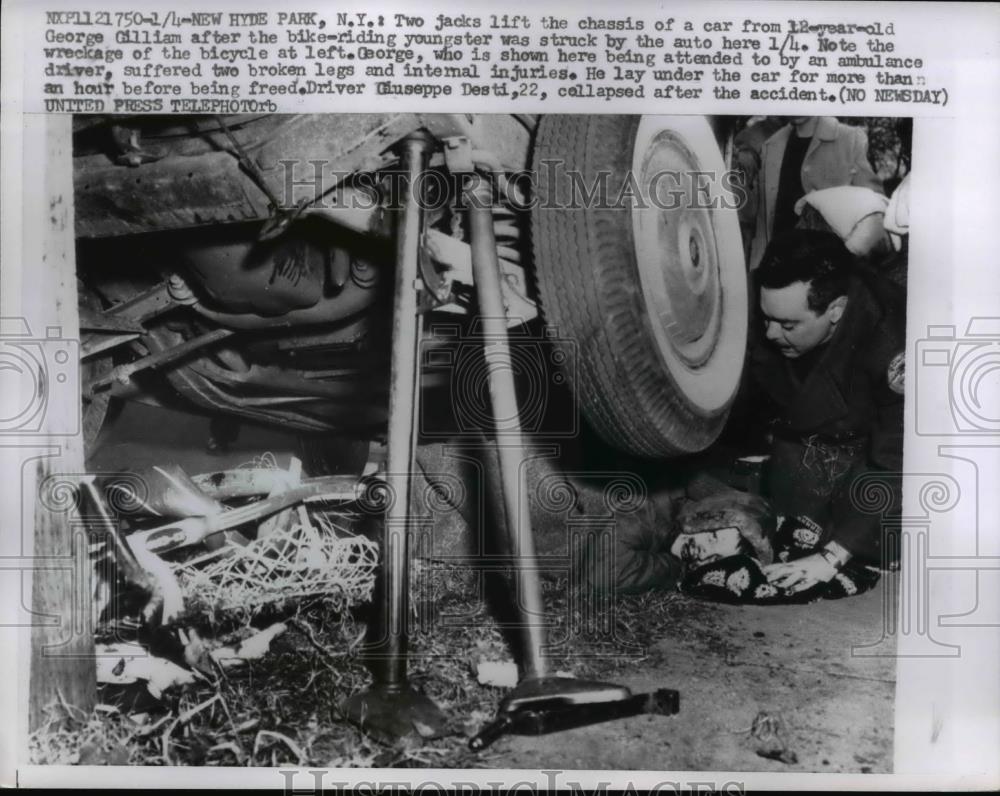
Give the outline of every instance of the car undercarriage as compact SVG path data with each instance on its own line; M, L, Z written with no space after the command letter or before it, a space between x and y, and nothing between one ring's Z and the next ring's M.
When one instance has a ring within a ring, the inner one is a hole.
M462 353L483 343L476 307L470 193L474 180L485 182L503 314L512 336L523 414L547 414L535 405L568 388L588 422L613 445L642 456L662 457L704 449L717 435L735 391L745 335L743 263L734 211L724 206L628 206L608 201L634 186L647 191L658 174L711 174L711 197L721 197L726 124L693 117L558 117L373 114L242 117L76 117L74 128L74 172L81 318L85 439L93 444L112 400L182 401L195 408L308 432L378 438L386 426L394 276L407 180L401 153L406 141L422 140L418 183L420 216L409 242L417 262L423 387L431 405L460 406L444 412L458 433L483 412L461 410L462 403L488 400L475 386L483 364ZM706 188L684 184L686 197Z
M407 681L411 504L418 442L429 435L493 437L502 508L519 614L523 678L469 745L478 751L507 731L545 732L640 713L672 714L678 710L675 690L635 696L622 685L554 676L547 658L542 597L528 498L526 437L554 433L556 395L568 393L582 417L607 443L634 455L655 459L701 451L718 437L739 384L746 339L747 305L742 243L717 136L720 130L701 117L489 116L303 116L236 119L79 119L75 128L75 181L85 446L93 446L113 398L158 402L178 398L194 407L302 432L322 446L324 433L385 442L385 457L368 483L356 472L358 495L320 477L301 483L305 495L347 501L380 518L381 573L368 630L373 685L342 702L343 716L380 738L444 733L444 714ZM188 517L193 489L177 474L166 490L181 518L129 536L137 571L161 572L160 554L221 536L258 514L279 512L298 487L241 509ZM159 593L177 595L172 577L163 577ZM571 409L563 434L580 434Z

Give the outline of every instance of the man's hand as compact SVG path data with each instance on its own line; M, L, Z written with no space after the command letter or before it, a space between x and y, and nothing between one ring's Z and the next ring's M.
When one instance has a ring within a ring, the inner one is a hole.
M816 553L790 562L774 563L763 567L762 571L770 583L790 594L805 590L819 583L829 582L838 572L834 565L820 554Z

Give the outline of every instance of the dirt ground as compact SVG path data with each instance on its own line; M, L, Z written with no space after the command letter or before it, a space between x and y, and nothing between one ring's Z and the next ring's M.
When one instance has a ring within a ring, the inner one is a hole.
M729 606L684 600L676 609L676 626L650 647L646 657L622 668L616 680L638 693L664 687L677 689L682 697L680 714L668 718L647 716L555 734L544 739L518 738L505 741L502 761L511 768L531 768L850 772L892 772L892 758L895 667L893 658L867 658L852 654L852 647L876 643L881 637L882 590L877 589L854 598L799 606ZM761 758L756 751L763 744L749 732L756 716L762 712L778 718L785 747L796 755L797 763ZM896 578L890 578L885 587L891 590Z
M659 618L647 634L638 634L643 648L638 654L606 661L590 661L579 667L586 675L627 685L636 693L670 687L680 692L680 713L674 717L642 716L545 736L502 738L480 756L465 756L454 764L515 769L526 768L842 772L891 772L895 663L891 657L866 657L863 649L882 640L883 616L894 609L897 578L885 573L877 589L856 597L801 606L730 606L696 601L676 594L630 599L619 611L620 622L640 622L648 607L655 606ZM283 457L294 449L294 439L273 432L245 430L231 452L222 457L206 452L207 420L146 407L128 407L111 425L91 461L92 468L112 469L175 461L194 474L244 463L264 449ZM757 753L769 748L783 759L769 759ZM883 656L892 648L883 642L878 649ZM493 706L502 692L493 689Z

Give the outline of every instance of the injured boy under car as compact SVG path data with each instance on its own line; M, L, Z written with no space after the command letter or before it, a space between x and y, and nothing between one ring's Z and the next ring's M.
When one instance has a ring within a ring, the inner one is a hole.
M848 596L869 590L878 580L878 571L895 565L898 543L885 530L900 510L900 472L902 467L904 312L903 291L859 263L834 233L799 228L771 241L757 274L758 327L751 330L747 367L732 424L755 424L769 445L760 497L701 476L669 517L648 517L658 527L635 534L622 525L609 560L589 560L587 567L613 567L615 588L622 593L680 586L683 591L717 601L779 603ZM883 498L876 507L868 499L873 489Z

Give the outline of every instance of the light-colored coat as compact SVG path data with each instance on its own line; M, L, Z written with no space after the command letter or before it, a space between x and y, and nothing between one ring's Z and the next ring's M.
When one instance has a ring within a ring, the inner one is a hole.
M867 157L867 135L863 129L842 124L834 117L820 117L801 166L801 179L805 193L826 188L849 185L868 187L878 192L883 193L881 182L872 170ZM758 204L756 231L751 247L750 262L751 271L758 266L771 236L782 162L789 138L794 128L789 123L764 142L761 155L762 167L757 180Z

